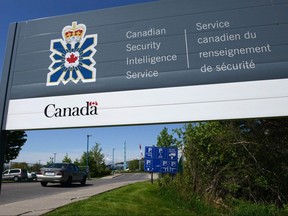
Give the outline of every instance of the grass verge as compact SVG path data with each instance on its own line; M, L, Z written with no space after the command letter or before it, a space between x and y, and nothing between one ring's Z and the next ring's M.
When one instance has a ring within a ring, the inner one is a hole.
M268 206L253 204L246 202L240 202L232 204L229 211L209 206L199 199L194 199L189 203L183 201L177 198L176 192L161 189L157 184L152 184L149 182L142 182L133 184L98 195L92 197L88 199L73 203L57 209L44 215L47 216L59 216L57 215L66 216L77 216L81 215L86 216L95 216L99 215L104 216L133 216L184 216L234 216L281 216L288 215L288 210L287 208L279 210L272 206Z
M131 215L140 216L147 215L152 216L161 215L182 216L189 215L193 216L197 214L190 209L185 203L177 201L175 196L171 197L163 196L163 191L162 193L156 184L152 184L148 182L142 182L123 187L112 191L91 197L91 198L64 206L46 214L44 216L67 215L71 216L76 215L100 215L102 216L107 215L120 216L124 215L126 216Z

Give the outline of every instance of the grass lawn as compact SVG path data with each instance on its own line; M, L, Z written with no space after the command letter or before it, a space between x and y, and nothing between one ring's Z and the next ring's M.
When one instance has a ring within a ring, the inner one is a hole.
M174 197L163 194L159 189L156 183L152 184L149 182L142 182L123 187L115 190L91 197L91 198L68 205L55 210L46 214L46 216L61 215L94 215L111 215L115 216L119 215L123 216L134 215L142 216L147 215L151 216L158 215L164 216L169 215L173 216L198 215L184 203Z
M288 209L277 209L272 206L259 205L240 201L230 209L230 211L222 210L208 205L196 199L192 203L188 204L178 199L172 192L164 191L159 188L157 183L152 184L149 182L143 182L130 185L94 196L88 199L73 203L55 210L44 215L47 216L53 216L57 215L66 216L74 216L84 215L90 216L99 215L103 216L107 215L114 216L189 216L248 216L281 216L288 215Z

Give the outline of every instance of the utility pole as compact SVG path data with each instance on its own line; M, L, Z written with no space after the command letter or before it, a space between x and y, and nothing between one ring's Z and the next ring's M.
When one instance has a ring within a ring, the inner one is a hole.
M139 171L141 171L141 161L143 157L142 147L140 143L139 145L140 153L141 154L139 160Z
M87 144L86 159L86 171L89 179L90 176L89 171L89 163L88 162L89 158L88 154L89 156L89 137L93 136L91 135L87 135Z
M126 158L126 140L124 143L124 161L123 168L124 166L124 170L125 172L127 167Z
M112 172L114 175L115 167L114 158L114 154L115 148L113 148L112 152L113 150L112 155Z

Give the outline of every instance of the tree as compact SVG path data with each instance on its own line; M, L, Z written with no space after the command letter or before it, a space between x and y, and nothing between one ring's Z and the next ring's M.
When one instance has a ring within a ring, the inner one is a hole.
M47 161L46 165L53 164L54 163L54 159L55 158L51 157L50 156L49 161Z
M168 128L164 127L164 129L159 133L161 134L157 136L157 146L162 147L168 147L175 146L176 144L176 140L173 136L168 133Z
M105 171L106 168L104 160L104 154L102 154L102 150L99 143L95 143L95 147L94 145L91 150L88 153L88 162L90 174L91 177L102 176ZM82 166L86 166L86 164L87 156L86 158L87 152L84 152L81 157L80 161L80 165Z
M67 152L62 161L64 163L72 163L72 159L68 157L68 156Z
M139 169L139 159L133 159L135 160L131 160L129 163L129 169L133 172L137 170L142 171L140 170ZM141 160L140 162L140 167L141 165Z
M87 155L86 157L87 153L88 152L83 152L82 157L81 155L80 161L78 161L76 158L76 162L79 162L79 165L80 166L85 166L86 168ZM89 151L88 154L88 166L90 167L92 163L91 151ZM89 170L91 171L91 167Z
M101 148L99 143L95 143L95 147L94 145L91 150L92 163L90 164L91 170L92 173L96 176L100 176L101 174L105 169L104 154L102 154L102 148Z
M41 169L39 168L42 168L42 165L39 163L37 162L31 167L27 169L34 172L36 172Z
M75 165L80 166L81 166L81 161L80 160L76 158L74 162Z
M26 135L25 131L8 131L7 138L7 147L5 153L5 157L4 159L5 163L9 163L12 160L18 157L19 153L22 149L22 147L25 143L27 139L26 140L27 135Z
M17 168L26 169L27 171L28 167L28 164L25 162L21 162L23 163L13 163L11 164L11 168Z

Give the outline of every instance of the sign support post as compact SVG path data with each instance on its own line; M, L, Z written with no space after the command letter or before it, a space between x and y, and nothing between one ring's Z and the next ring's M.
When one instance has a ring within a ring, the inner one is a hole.
M1 193L2 179L2 175L4 166L4 162L5 154L7 146L7 135L8 131L7 130L6 131L4 126L5 126L8 107L8 94L10 82L10 72L12 61L12 57L14 48L15 38L17 27L17 23L10 25L10 27L8 37L9 39L7 45L7 51L6 58L4 64L1 82L0 91L0 175L1 173L0 180L0 195Z
M0 193L1 195L2 181L2 176L4 164L4 159L7 146L7 131L3 130L1 130L0 137L0 145L1 149L0 150L0 165L1 163L0 170L1 175L0 180Z

